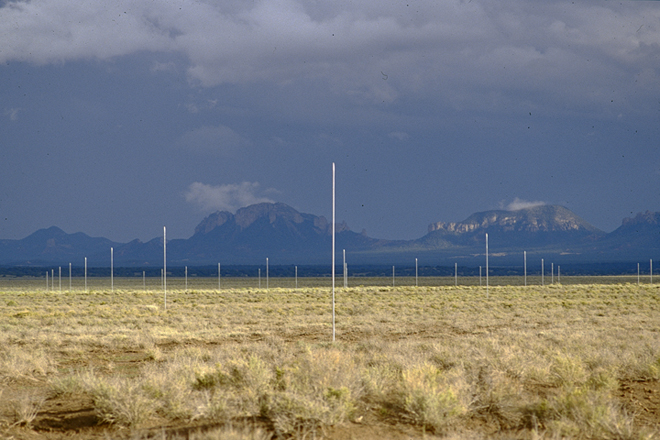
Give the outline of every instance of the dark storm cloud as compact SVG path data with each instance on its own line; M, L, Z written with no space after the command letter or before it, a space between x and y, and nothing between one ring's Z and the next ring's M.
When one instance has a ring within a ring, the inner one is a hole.
M553 98L560 105L570 103L602 103L633 83L642 90L657 90L659 79L657 58L660 53L660 11L653 5L634 3L618 4L598 2L482 2L476 1L422 2L333 2L333 6L322 6L313 1L275 0L251 2L150 1L112 2L37 1L11 2L4 6L0 26L3 43L0 61L18 60L39 63L50 63L82 58L104 59L146 51L183 53L188 59L187 69L190 80L203 86L261 81L277 84L309 80L348 96L365 105L394 101L404 96L431 93L452 107L494 109L509 100L521 104L521 93L534 106L533 93Z

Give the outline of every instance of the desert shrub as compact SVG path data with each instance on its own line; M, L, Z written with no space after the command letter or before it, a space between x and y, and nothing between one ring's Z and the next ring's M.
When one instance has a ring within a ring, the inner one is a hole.
M521 406L521 397L523 393L523 388L520 382L510 377L505 373L489 366L482 366L469 378L472 398L469 407L470 413L497 423L502 427L510 428L519 425L522 417Z
M553 357L550 369L551 383L556 386L570 386L583 384L587 379L588 375L582 360L574 356L569 356L564 354L560 354Z
M407 368L402 372L399 393L399 404L405 415L415 423L439 432L446 428L456 417L465 413L467 409L460 399L460 393L464 392L466 388L462 375L456 371L448 373L442 371L433 365L424 362L424 364Z
M125 378L114 378L104 379L92 374L83 375L84 390L92 396L95 409L100 419L105 422L125 426L136 426L146 421L152 416L157 405L144 391L142 381L137 381Z
M12 413L14 420L14 425L30 426L36 417L39 411L45 402L46 398L33 394L25 394L17 399L10 402Z
M0 379L34 378L44 376L53 373L57 370L57 363L49 352L40 348L34 349L27 349L20 347L10 345L5 348L0 348Z
M295 430L323 425L332 425L349 420L355 414L356 402L362 394L362 383L358 368L350 354L334 349L321 349L313 350L308 347L301 353L274 369L275 379L268 393L263 394L260 401L260 415L272 419L278 433L291 433Z
M606 392L590 389L586 387L571 387L565 389L556 396L546 399L542 399L524 408L524 418L529 428L536 430L541 429L547 431L554 438L634 439L647 438L652 434L645 429L634 426L634 418L612 400L610 395Z

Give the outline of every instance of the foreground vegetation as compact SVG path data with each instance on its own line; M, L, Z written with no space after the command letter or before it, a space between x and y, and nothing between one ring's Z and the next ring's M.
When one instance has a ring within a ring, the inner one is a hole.
M154 432L171 437L259 439L276 438L349 438L345 432L359 432L358 438L440 437L461 438L550 438L637 439L658 437L660 376L660 288L651 285L623 284L552 285L527 287L491 286L488 292L480 286L402 287L355 287L337 290L337 341L332 343L330 290L326 288L237 288L169 291L166 310L162 291L136 288L54 292L16 287L0 291L0 438L56 438L74 433L83 438L108 437L149 438ZM650 391L650 397L642 399L638 393Z

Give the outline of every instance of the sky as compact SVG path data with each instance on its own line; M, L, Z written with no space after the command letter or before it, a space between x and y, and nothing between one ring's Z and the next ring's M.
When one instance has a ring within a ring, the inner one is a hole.
M384 239L411 239L423 236L431 222L458 222L477 212L547 203L562 205L607 233L640 211L660 211L660 2L473 0L460 1L284 0L78 0L0 0L0 239L19 239L49 226L123 242L156 238L167 225L168 238L188 238L205 215L265 201L284 202L302 212L332 217L332 162L336 163L336 216L353 230Z

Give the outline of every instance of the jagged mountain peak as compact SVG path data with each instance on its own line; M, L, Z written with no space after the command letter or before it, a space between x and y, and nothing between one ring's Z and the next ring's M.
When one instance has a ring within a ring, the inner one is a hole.
M258 220L263 220L270 225L280 222L293 225L300 225L306 222L310 222L313 226L324 234L330 230L331 225L325 217L301 213L287 204L278 202L279 203L260 203L241 208L237 210L236 215L226 211L218 211L206 217L195 229L195 234L207 234L213 230L226 224L233 224L237 226L240 231L244 230L255 224ZM349 231L348 226L343 222L337 224L337 232Z
M274 223L277 219L288 221L297 224L304 223L304 219L302 214L290 206L283 203L259 203L242 208L237 211L235 217L236 223L243 229L247 228L260 218L268 218L269 223Z
M234 218L234 216L232 213L225 211L217 211L204 218L196 227L194 231L195 235L208 233L217 227L221 226Z
M647 210L646 212L640 212L634 217L624 218L622 222L622 226L628 226L644 224L656 225L660 224L660 212L652 212Z

